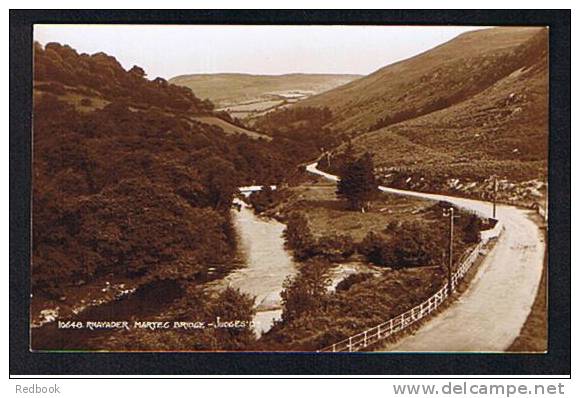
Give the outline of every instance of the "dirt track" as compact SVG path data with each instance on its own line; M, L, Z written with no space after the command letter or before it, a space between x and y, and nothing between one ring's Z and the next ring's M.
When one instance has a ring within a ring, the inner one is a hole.
M519 334L534 301L541 277L545 244L542 234L538 227L530 218L531 211L503 205L497 207L497 219L503 223L504 230L493 250L486 257L480 266L467 291L452 305L429 321L414 334L406 337L382 350L431 352L442 351L470 351L501 352L507 349ZM444 200L490 217L492 209L489 202L380 187L382 191L437 200ZM337 177L316 169L317 163L306 166L308 171L336 181Z

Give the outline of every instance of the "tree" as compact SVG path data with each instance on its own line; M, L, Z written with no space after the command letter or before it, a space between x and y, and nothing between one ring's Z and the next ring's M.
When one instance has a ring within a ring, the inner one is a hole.
M304 264L299 273L295 278L287 278L284 283L284 289L281 293L283 308L282 320L286 321L290 321L305 315L315 313L324 309L324 302L330 282L327 273L330 263L323 260L316 259L308 261Z
M237 190L237 184L236 171L231 163L227 160L223 159L218 156L212 156L203 160L196 165L200 172L204 176L203 182L206 187L209 203L214 209L221 210L226 210L230 208L234 195Z
M129 71L129 73L141 79L145 77L146 75L145 71L140 67L136 65L134 65Z
M337 187L337 195L347 200L352 210L360 210L364 212L366 203L371 200L378 190L378 184L375 178L373 170L374 169L372 157L369 153L365 153L362 157L344 164L340 173L340 180Z
M275 192L270 185L266 184L262 188L261 190L254 192L249 196L249 200L252 205L254 209L257 213L261 213L268 209L272 206L274 202Z
M475 214L471 214L468 219L468 220L463 229L464 235L463 241L466 243L475 243L479 242L480 238L481 222L480 218Z
M300 213L292 213L288 219L286 228L284 234L288 247L293 250L295 257L300 260L306 259L311 256L312 246L312 242L314 242L314 238L308 224L308 220Z
M441 247L443 247L440 236L435 235L428 225L425 225L418 222L404 222L400 224L390 224L384 232L376 233L371 231L358 246L358 251L371 262L377 265L399 268L435 265L437 260L441 257Z

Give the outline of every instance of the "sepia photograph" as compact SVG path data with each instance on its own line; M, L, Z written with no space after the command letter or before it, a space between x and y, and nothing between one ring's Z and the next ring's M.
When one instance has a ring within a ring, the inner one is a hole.
M548 349L548 290L547 281L549 94L549 26L360 25L282 25L40 24L33 25L32 62L32 129L29 348L32 352L96 351L103 352L307 352L322 356L337 352L442 353L546 353Z

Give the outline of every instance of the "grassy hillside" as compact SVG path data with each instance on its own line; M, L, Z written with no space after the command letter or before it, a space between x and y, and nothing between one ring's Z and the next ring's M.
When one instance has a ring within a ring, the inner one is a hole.
M296 102L308 97L331 89L347 83L361 76L358 75L340 74L299 74L273 75L257 75L229 73L221 74L195 74L178 76L168 80L172 83L190 88L201 98L208 98L220 109L226 110L235 117L242 118L250 118L287 104Z
M547 58L541 55L535 63L519 69L499 80L489 88L467 100L438 111L364 134L354 140L355 147L374 149L376 163L381 165L412 169L442 167L458 168L462 166L467 169L473 168L475 163L488 165L489 171L496 174L504 174L516 163L538 166L539 172L547 159L548 113ZM516 179L525 178L528 172L511 169L509 173Z
M385 68L368 77L304 102L309 104L333 97L363 103L364 106L340 110L341 102L334 102L334 118L329 124L337 135L351 128L352 146L357 153L368 151L373 154L378 174L384 184L409 189L457 194L487 198L491 189L491 176L496 175L500 181L500 200L522 204L542 203L546 190L548 142L548 46L546 29L492 29L467 33L448 43L416 57ZM365 82L378 81L389 76L393 77L382 85L371 86L355 95L355 88ZM345 144L335 151L335 169ZM332 109L332 100L323 102ZM384 97L378 98L379 89L383 91ZM407 92L403 94L402 84L406 84Z
M192 119L205 124L216 126L220 128L227 134L231 134L236 135L236 134L245 135L252 138L257 139L263 139L270 142L273 138L267 135L258 133L236 125L215 116L197 116Z
M546 49L545 32L540 28L494 28L465 33L446 43L409 59L385 67L365 77L301 102L299 106L329 107L336 117L330 125L337 131L359 133L373 130L439 110L463 101L485 90L498 81L516 70L528 66L535 61L538 54Z

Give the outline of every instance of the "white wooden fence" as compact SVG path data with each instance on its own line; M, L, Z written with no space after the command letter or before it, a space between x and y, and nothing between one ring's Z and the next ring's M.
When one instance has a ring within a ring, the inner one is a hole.
M436 310L448 297L448 282L446 282L443 287L425 301L409 310L385 322L317 351L319 352L353 352L361 350L379 341L387 338L403 330ZM492 229L482 232L481 242L467 254L452 277L452 286L453 290L475 262L479 254L481 253L484 246L490 239L499 237L503 228L499 220Z

